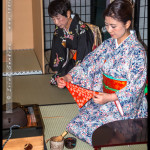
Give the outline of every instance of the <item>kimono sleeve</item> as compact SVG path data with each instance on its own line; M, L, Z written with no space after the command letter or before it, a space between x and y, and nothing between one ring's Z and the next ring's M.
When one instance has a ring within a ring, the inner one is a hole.
M62 42L61 38L60 40L60 35L58 33L54 33L52 44L52 47L50 59L50 66L53 71L60 71L63 65L66 60L67 49L61 44Z
M86 28L81 28L80 32L78 36L77 43L77 60L76 58L77 63L82 61L86 55L92 51L92 47L94 42L94 38L93 34L91 30L87 25L83 24L85 27Z
M106 45L103 43L93 51L86 56L81 63L80 63L73 68L69 73L72 77L73 81L72 81L73 83L78 85L84 88L92 90L90 88L93 83L93 82L95 75L96 74L100 74L101 72L102 65L104 64L105 57L106 51L107 53L107 48L103 45Z

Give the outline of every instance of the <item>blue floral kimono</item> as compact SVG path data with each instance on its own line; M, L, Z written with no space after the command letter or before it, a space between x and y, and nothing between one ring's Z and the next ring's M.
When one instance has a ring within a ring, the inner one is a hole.
M145 96L144 91L146 83L147 73L147 57L146 52L143 46L141 45L136 36L135 31L130 31L131 34L119 45L117 45L116 39L110 38L106 40L95 50L87 55L83 61L69 72L73 79L72 83L80 86L87 89L100 92L103 92L103 83L102 85L103 77L103 73L119 79L124 79L127 81L127 85L122 89L116 92L119 101L123 109L124 114L123 118L120 114L114 102L109 102L103 105L94 103L92 99L86 103L83 107L79 109L79 114L72 120L70 122L67 126L67 130L72 134L76 136L80 139L92 145L92 135L95 129L107 123L112 122L117 120L121 120L139 118L147 118L147 100Z

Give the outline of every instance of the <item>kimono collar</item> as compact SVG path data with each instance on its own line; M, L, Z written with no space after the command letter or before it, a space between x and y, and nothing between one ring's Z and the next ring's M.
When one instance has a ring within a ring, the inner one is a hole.
M114 39L115 43L115 50L117 48L125 42L129 41L127 40L132 40L132 41L136 39L136 34L134 30L130 30L130 35L123 41L118 45L117 40L118 39Z
M73 22L71 22L69 30L72 31L76 29L77 24L79 24L80 19L78 14L73 14L71 15L72 21ZM73 18L72 19L72 17L73 17Z
M71 14L71 18L73 19L75 15L76 14Z
M64 33L67 33L67 34L72 31L73 31L74 34L77 24L79 24L80 19L78 15L79 14L71 14L72 21L70 25L69 30L68 32L65 30L61 28L57 27L58 32L59 30L60 35L62 35L63 37Z

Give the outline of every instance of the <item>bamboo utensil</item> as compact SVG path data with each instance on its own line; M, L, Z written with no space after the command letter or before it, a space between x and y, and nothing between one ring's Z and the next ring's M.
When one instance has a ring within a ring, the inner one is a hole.
M52 137L46 141L46 143L50 140L55 142L59 142L63 140L63 138L69 133L67 131L63 132L60 136L56 136Z

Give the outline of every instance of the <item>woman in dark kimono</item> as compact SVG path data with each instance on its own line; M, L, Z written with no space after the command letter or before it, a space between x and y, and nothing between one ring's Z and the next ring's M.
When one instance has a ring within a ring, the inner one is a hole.
M66 75L76 64L80 63L87 54L92 51L92 47L94 42L94 38L93 34L91 30L85 23L81 21L78 15L76 13L75 15L71 14L71 6L70 1L66 0L54 0L49 4L48 11L50 16L53 20L56 26L56 30L55 28L52 44L52 47L50 61L50 68L56 73L52 76L51 80L51 84L56 84L56 78L62 76ZM73 56L71 58L70 54L71 55Z

